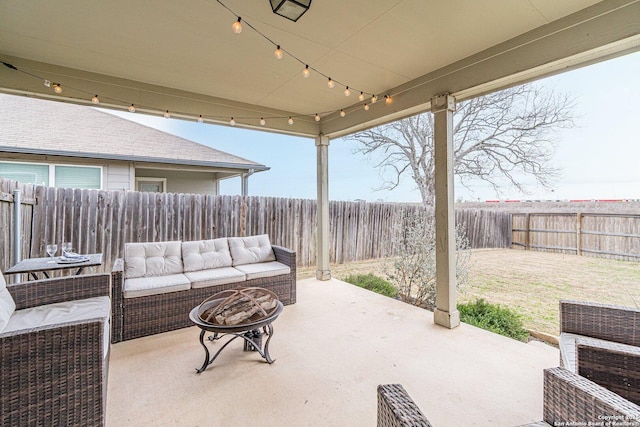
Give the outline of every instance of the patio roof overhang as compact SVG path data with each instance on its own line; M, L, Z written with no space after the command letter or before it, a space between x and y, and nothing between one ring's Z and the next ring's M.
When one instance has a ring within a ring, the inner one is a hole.
M640 0L542 0L429 2L421 0L317 1L296 24L273 14L267 0L250 2L238 0L210 0L186 7L182 3L166 0L150 3L121 0L89 3L82 0L70 0L57 8L42 0L27 2L4 2L0 4L0 60L11 66L0 67L0 91L90 105L94 93L100 96L104 108L126 109L134 103L138 112L161 115L167 111L174 117L229 125L233 116L236 126L315 138L318 161L318 278L329 279L328 152L329 140L428 110L437 110L435 121L437 263L438 267L436 323L456 327L455 282L453 235L452 115L456 102L578 67L640 50ZM391 94L393 103L377 102L364 111L364 101L356 102L360 91L380 97ZM238 17L260 31L252 31L248 24L239 36L230 29ZM43 80L62 84L63 92L57 95ZM283 60L274 59L275 43L286 51ZM307 79L302 75L305 64L314 70ZM328 76L337 82L335 89L327 89ZM347 84L354 93L348 98L342 93ZM432 109L432 98L440 104Z
M222 1L233 11L306 64L355 90L350 98L343 96L344 85L328 90L325 77L313 71L308 79L301 76L304 65L285 53L283 60L275 60L271 44L247 26L239 36L230 31L236 16L214 0L189 7L170 1L155 2L152 8L146 3L121 1L92 4L74 0L54 9L47 1L3 3L0 10L0 59L38 77L63 84L63 93L58 95L36 78L5 67L0 67L0 91L88 104L94 93L100 95L102 107L125 109L133 102L140 112L160 115L168 109L172 116L194 120L201 115L209 122L228 125L233 116L238 126L312 137L320 134L333 138L430 109L430 98L447 92L461 100L640 49L640 3L636 0L566 0L558 3L541 0L502 2L447 2L440 4L415 0L374 0L363 3L334 0L313 3L311 10L295 24L272 13L268 2ZM379 101L366 112L357 98L359 91L394 96L391 106ZM262 116L268 120L264 127L258 123ZM286 123L289 116L294 117L294 126ZM341 108L348 114L340 117Z

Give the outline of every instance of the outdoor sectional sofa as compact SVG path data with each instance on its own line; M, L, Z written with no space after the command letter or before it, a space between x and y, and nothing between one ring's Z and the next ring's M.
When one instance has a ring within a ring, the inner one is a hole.
M191 326L189 315L191 309L213 294L225 290L249 287L262 287L275 292L284 305L296 303L296 253L290 250L270 243L268 235L234 237L195 241L175 241L126 244L124 258L115 261L112 272L112 291L113 343Z

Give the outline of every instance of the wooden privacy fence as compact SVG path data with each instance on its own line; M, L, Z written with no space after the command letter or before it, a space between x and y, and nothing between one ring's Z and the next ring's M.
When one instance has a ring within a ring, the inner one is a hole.
M577 254L629 260L640 260L640 215L621 214L585 213L530 213L526 214L513 214L512 245L517 248Z
M22 257L44 257L47 243L72 242L74 250L80 253L103 252L104 259L103 270L109 271L115 259L122 256L125 242L195 240L242 235L242 217L245 217L245 235L268 234L272 242L296 250L299 267L313 265L316 259L316 231L317 213L315 200L262 197L246 197L244 213L242 197L163 193L149 193L97 190L71 189L26 185L0 179L0 223L4 237L0 250L0 269L4 270L11 266L13 189L21 189L23 198L22 221ZM401 223L411 212L422 209L420 205L330 201L330 261L339 263L390 256L395 224ZM473 247L510 247L510 215L504 213L476 210L456 211L457 222L462 224Z

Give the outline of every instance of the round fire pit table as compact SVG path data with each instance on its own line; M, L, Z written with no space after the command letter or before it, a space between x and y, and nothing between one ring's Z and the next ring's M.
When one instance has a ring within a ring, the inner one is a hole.
M270 364L276 361L269 356L269 343L274 333L272 323L279 315L283 310L283 304L277 300L277 306L269 316L254 322L234 325L218 325L205 322L200 319L199 312L203 309L216 306L222 302L225 298L221 298L208 301L193 308L189 315L192 322L201 329L199 339L201 344L205 351L205 359L202 367L195 369L199 373L203 372L208 366L212 364L222 351L233 341L238 338L242 338L245 342L244 347L244 351L256 351ZM204 341L204 338L207 332L214 334L207 338L211 341L216 341L226 336L232 336L210 359L210 353ZM262 338L265 334L268 337L262 347Z

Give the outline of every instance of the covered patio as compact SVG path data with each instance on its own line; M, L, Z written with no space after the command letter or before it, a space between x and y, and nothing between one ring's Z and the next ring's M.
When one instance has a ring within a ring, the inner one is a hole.
M371 426L376 424L376 388L378 384L401 383L435 426L517 426L542 419L542 369L558 365L559 354L556 348L534 341L525 344L466 324L452 330L433 325L433 313L334 279L327 281L308 279L298 282L298 302L287 307L274 324L275 332L270 346L275 362L269 366L256 353L244 352L242 343L234 342L200 375L193 369L201 365L204 353L198 341L199 330L194 327L123 342L113 346L110 360L107 407L107 425L112 426L137 425L175 426L257 426L261 425L328 426ZM213 352L224 343L208 343Z
M188 5L168 0L151 3L120 1L90 3L72 0L57 8L45 1L3 2L0 14L0 92L136 112L307 137L317 148L317 214L317 248L317 279L298 282L298 303L286 307L276 324L271 353L278 360L271 366L234 345L200 376L194 373L203 356L194 327L111 345L106 419L108 425L374 425L376 414L376 385L401 382L435 426L515 426L542 418L542 369L558 365L558 350L536 342L524 344L460 323L456 305L452 117L456 102L639 50L640 46L640 0L537 0L462 2L428 2L421 0L383 0L361 1L317 0L297 23L273 14L268 1L203 1ZM333 280L329 267L329 154L332 139L428 110L435 114L437 282L437 310L433 313ZM242 21L242 34L233 34L232 23ZM283 59L274 59L274 50L282 46ZM307 65L311 71L308 79L303 73Z

